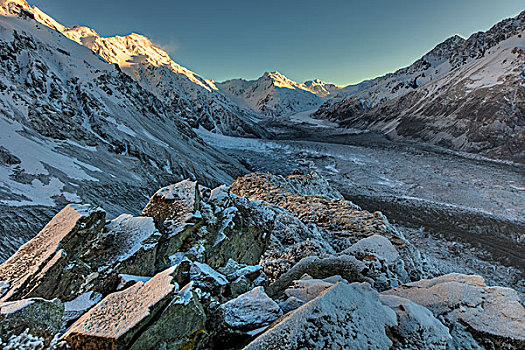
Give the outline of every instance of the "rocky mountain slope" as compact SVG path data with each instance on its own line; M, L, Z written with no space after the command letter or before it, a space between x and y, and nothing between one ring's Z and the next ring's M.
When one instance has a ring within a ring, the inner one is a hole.
M393 137L404 137L417 139L462 151L477 153L493 157L521 162L525 162L525 108L524 102L525 32L525 11L516 17L500 22L488 31L474 34L468 39L457 37L450 38L412 65L395 73L346 89L350 96L325 104L315 113L316 117L337 121L343 126L376 130Z
M123 71L136 81L146 90L152 93L169 107L180 117L184 119L194 128L202 127L213 132L230 135L259 137L265 135L264 130L256 126L257 117L247 110L241 108L218 92L214 82L205 79L174 62L166 52L153 44L147 37L137 34L131 34L126 36L102 37L90 28L82 26L67 28L34 6L28 10L33 12L36 20L62 33L69 38L87 47L110 63L118 64Z
M287 78L279 72L266 72L259 79L251 81L240 79L235 79L215 84L219 89L233 100L237 101L240 105L267 116L272 116L277 117L284 116L298 112L315 109L320 106L324 99L342 88L319 80L310 81L300 84Z
M40 233L0 266L0 340L6 348L97 349L290 349L495 349L521 349L525 344L525 311L515 291L509 288L487 286L482 277L456 274L432 277L426 269L424 256L378 212L368 212L345 200L319 176L296 173L288 177L252 173L236 180L230 187L222 186L212 189L187 180L160 189L150 200L139 217L124 214L108 223L104 210L87 205L69 205L59 212Z
M109 64L86 48L34 20L32 10L23 0L1 0L0 5L0 228L2 235L0 243L0 260L6 258L39 230L57 208L69 202L87 201L104 206L111 216L123 211L136 212L147 200L149 192L165 184L189 177L210 185L231 181L233 177L246 171L241 164L205 144L180 117L181 110L167 107L162 101L135 82L114 65Z

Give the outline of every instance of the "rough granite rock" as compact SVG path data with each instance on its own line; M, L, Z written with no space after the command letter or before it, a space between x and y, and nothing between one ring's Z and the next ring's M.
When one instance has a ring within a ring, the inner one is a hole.
M237 297L220 306L223 312L225 324L233 329L248 330L256 329L267 325L279 318L283 314L278 304L269 298L262 287L257 287L252 290Z
M398 251L386 237L379 235L373 235L373 236L362 239L342 252L342 254L352 255L366 265L366 276L374 279L374 287L380 291L390 289L396 287L410 279L405 268L405 264Z
M158 315L162 313L178 291L179 286L176 280L181 265L170 268L158 274L146 283L138 282L125 290L113 293L106 297L75 322L62 337L74 349L125 349L131 346L139 332Z
M315 279L308 275L303 275L301 279L293 281L292 286L286 289L284 293L287 298L294 298L300 300L304 302L308 302L314 299L325 290L331 287L335 284L341 281L345 281L339 276L334 276L324 279Z
M194 282L196 287L200 288L206 291L208 291L215 295L219 294L223 294L228 284L228 281L225 276L205 264L197 262L193 262L190 269L190 279Z
M137 340L131 345L130 350L157 349L193 349L195 345L199 342L200 337L205 333L205 327L206 317L205 312L194 290L194 284L191 282L179 291L173 298L162 312L156 319L145 331L141 333Z
M487 347L492 348L519 349L525 348L525 308L521 305L516 292L510 288L486 286L483 277L473 275L469 276L454 273L432 279L409 283L382 293L386 295L396 295L410 300L427 308L446 325L453 328L452 334L455 348L461 348L466 341L479 348Z
M382 304L389 307L395 311L397 316L397 325L390 328L391 339L394 341L393 349L416 350L420 349L439 350L444 350L448 349L452 339L448 329L437 319L433 315L428 309L407 299L392 295L380 295L380 300Z
M178 183L162 188L153 195L144 209L141 215L155 218L156 223L160 225L167 221L172 224L180 224L184 223L190 219L195 211L199 210L200 199L199 184L195 181L184 180Z
M393 344L387 336L387 328L396 324L395 312L379 303L379 294L367 284L340 282L325 291L316 298L284 316L273 324L269 329L244 348L246 350L257 350L278 349L282 350L297 349L387 349Z
M48 345L54 336L62 328L62 317L64 310L64 306L60 300L56 299L50 301L40 298L32 298L16 301L0 302L0 341L7 341L10 335L18 335L28 329L31 335L44 338Z
M4 290L1 301L13 300L31 297L40 297L48 299L59 297L64 301L68 300L80 282L77 274L67 269L70 262L84 252L86 245L99 237L105 222L105 214L103 210L85 205L78 205L70 204L57 214L42 230L38 235L24 245L10 258L0 266L0 280L9 284L9 289Z
M242 264L254 265L258 264L260 257L267 247L274 218L275 214L261 202L253 201L230 194L222 186L211 191L191 181L182 182L163 188L152 197L143 212L143 216L151 216L165 237L160 240L158 255L164 267L169 266L176 254L182 254L195 261L203 262L213 268L223 266L230 258Z
M422 275L422 263L420 254L388 221L384 215L379 212L371 213L361 209L350 201L345 201L341 194L330 188L326 181L315 174L293 174L287 177L269 174L253 173L237 179L230 187L230 192L254 200L261 200L285 210L274 209L277 215L269 248L265 253L261 262L266 274L274 281L301 259L308 256L321 256L341 252L362 239L377 235L385 236L396 249L401 257L405 269L398 269L401 275L396 276L401 283L420 279Z
M284 292L286 288L292 284L294 280L299 280L304 274L308 274L314 278L321 279L336 275L340 276L344 279L350 282L362 282L364 281L371 282L371 280L362 275L364 264L353 257L344 255L342 256L330 256L323 258L319 258L314 256L305 258L300 261L267 288L268 294L273 297L278 297Z

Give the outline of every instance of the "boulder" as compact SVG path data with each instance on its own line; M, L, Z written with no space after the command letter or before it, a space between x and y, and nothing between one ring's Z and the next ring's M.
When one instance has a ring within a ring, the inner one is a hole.
M233 299L220 306L224 316L224 321L227 326L233 329L248 330L253 330L268 325L282 315L279 305L269 298L262 287L257 287L252 290Z
M284 292L286 288L292 284L294 280L299 280L305 273L314 278L321 279L335 275L339 275L344 279L350 282L361 282L365 281L370 282L372 281L361 274L364 269L364 264L353 257L343 255L341 256L330 256L323 258L313 256L305 258L300 261L268 287L268 294L272 297L278 297Z
M363 262L366 266L366 276L374 280L374 287L380 291L393 288L410 281L408 273L405 269L405 265L396 247L392 244L390 240L383 236L379 235L373 235L373 236L362 239L345 250L341 254L351 255Z
M10 336L16 336L21 334L28 329L28 334L46 339L47 345L60 330L62 326L62 318L64 310L64 306L60 300L56 299L50 301L40 298L32 298L15 301L0 302L0 339L5 342L8 341Z
M407 299L392 295L380 295L380 300L382 304L389 307L395 311L397 316L397 325L390 328L391 339L394 341L393 349L416 350L420 349L439 350L444 350L448 349L452 339L448 329L438 320L433 315L428 309Z
M215 295L224 293L226 287L229 283L225 276L218 272L214 270L206 264L197 262L193 262L190 269L190 278L195 284L195 286L204 290L210 292Z
M380 303L378 293L366 283L353 283L339 282L322 293L316 298L284 316L277 321L267 330L244 348L245 350L288 349L387 349L393 344L387 335L387 328L396 324L396 314L389 308L384 306Z
M146 328L140 335L136 341L131 345L130 350L156 349L193 349L205 332L206 315L197 295L195 294L193 281L179 291L169 303L153 323Z
M170 224L176 226L178 224L185 223L188 219L192 217L194 212L199 210L201 197L199 190L199 186L197 182L188 180L184 180L180 182L163 188L159 190L152 196L142 213L142 216L153 217L158 225Z
M338 276L333 276L339 278L314 279L309 276L304 276L299 280L294 280L292 286L286 289L284 293L287 298L295 298L300 300L304 302L308 302L314 299L325 290L331 287L338 282L344 280Z
M439 319L453 330L451 334L453 338L455 348L463 348L465 343L482 348L493 348L520 349L525 347L525 308L521 305L517 293L510 288L486 286L483 277L473 275L469 276L454 273L432 279L409 283L382 293L386 295L396 295L410 300L427 308Z
M140 334L144 327L156 319L170 302L179 290L178 279L184 265L178 265L161 272L145 283L139 282L124 290L110 294L77 320L62 337L74 349L127 349Z
M25 244L12 256L0 266L0 280L10 287L5 288L1 300L5 301L33 297L41 297L47 299L58 297L63 301L75 298L83 276L87 276L90 272L87 267L81 265L77 271L69 268L70 262L86 251L90 243L97 240L101 233L105 223L105 212L99 208L93 208L87 205L80 205L70 204L63 209L32 239Z
M104 232L89 253L85 255L83 260L89 259L91 265L95 267L111 267L110 269L122 274L139 275L149 275L151 276L155 274L157 246L161 237L160 233L156 228L153 219L149 217L134 217L128 214L123 214L113 220L105 227Z
M222 207L211 201L208 203L214 208L215 224L210 219L207 228L208 233L205 244L205 253L206 263L213 267L223 266L230 259L234 260L240 264L253 265L258 265L261 256L267 248L275 216L275 213L263 203L258 201L251 201L245 198L240 197L230 194L230 206Z

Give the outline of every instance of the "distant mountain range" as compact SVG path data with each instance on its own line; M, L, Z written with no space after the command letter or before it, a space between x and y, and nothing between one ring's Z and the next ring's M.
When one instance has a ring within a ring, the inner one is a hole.
M475 33L467 39L456 36L448 39L408 67L375 79L344 88L340 93L342 97L329 100L315 113L315 117L338 122L340 126L380 131L394 138L401 137L420 140L450 148L525 163L525 11L514 18L503 20L486 32Z

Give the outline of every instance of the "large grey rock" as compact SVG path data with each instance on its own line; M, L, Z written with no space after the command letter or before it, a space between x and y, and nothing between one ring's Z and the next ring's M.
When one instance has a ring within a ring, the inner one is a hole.
M288 349L387 349L393 344L387 335L387 328L396 324L396 315L391 309L382 305L379 301L379 294L366 283L352 283L340 282L325 291L315 299L282 317L269 329L244 348L245 350Z
M158 274L146 283L138 282L132 286L122 291L113 293L106 297L75 322L62 337L74 349L84 349L88 348L99 349L125 349L132 345L133 340L137 338L144 327L154 320L157 315L161 314L179 290L177 279L181 271L181 265L170 268Z
M379 235L373 235L362 239L343 251L342 254L347 254L355 257L366 265L366 276L373 279L375 288L381 291L399 286L401 284L409 281L409 277L403 260L397 248L392 244L390 240L383 236Z
M16 301L0 302L0 340L7 341L11 335L18 335L28 329L29 334L44 338L48 344L51 340L60 330L62 326L62 317L64 310L64 306L60 300L56 299L50 301L40 298L33 298Z
M224 321L227 326L234 329L248 330L255 329L265 326L276 320L282 313L279 305L269 298L262 287L257 287L252 290L233 299L222 305L221 309L224 315Z
M42 230L38 235L24 245L10 258L0 266L0 280L9 285L4 291L1 300L12 300L36 296L48 299L59 297L63 300L74 298L77 290L82 282L79 276L88 275L90 271L85 267L80 266L78 272L67 267L72 261L84 252L89 243L97 239L100 235L105 222L105 214L103 210L85 205L72 205L67 206L54 217Z
M330 256L323 258L313 256L305 258L300 261L268 287L268 294L273 297L281 295L287 287L291 285L294 280L299 280L304 274L308 274L314 278L321 279L335 275L338 275L350 282L355 282L372 281L363 276L364 264L351 256L341 255L343 256Z
M195 292L193 283L190 283L179 291L156 319L154 323L148 326L146 330L142 332L136 341L134 341L129 350L158 349L191 349L198 343L199 339L205 332L205 327L206 317L205 312Z
M381 303L389 307L395 311L397 316L397 326L390 327L395 349L414 350L422 349L437 350L444 350L448 349L452 339L448 329L438 320L433 315L428 309L407 299L392 295L381 295L380 298Z
M200 195L198 182L185 180L180 182L163 188L159 190L152 196L142 213L143 216L153 217L157 223L162 224L167 222L173 224L182 224L192 217L194 212L200 209Z
M305 275L299 280L294 280L292 286L286 289L284 293L287 298L296 298L305 302L309 302L309 301L314 299L325 290L331 287L335 284L344 280L339 276L333 276L333 277L320 280L311 278L311 276Z
M386 295L395 295L409 299L416 303L426 307L438 318L448 326L453 328L454 346L460 348L467 342L469 346L517 349L525 348L525 309L520 303L517 293L509 288L486 286L483 277L473 275L469 276L454 273L427 280L423 280L403 285L392 290L383 292Z
M228 281L225 276L218 272L213 269L204 263L195 262L191 264L190 273L190 279L194 282L196 286L204 290L211 292L216 295L217 294L222 294L228 284Z

